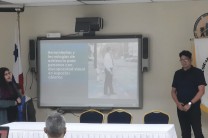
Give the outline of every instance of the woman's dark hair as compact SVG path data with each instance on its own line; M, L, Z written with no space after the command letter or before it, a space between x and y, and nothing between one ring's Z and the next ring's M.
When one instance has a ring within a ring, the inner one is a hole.
M0 70L0 87L6 87L8 85L5 79L4 75L5 71L9 71L9 69L5 67L1 67Z
M18 85L15 80L13 74L12 77L12 82L10 82L8 83L5 79L4 75L6 71L9 71L9 69L5 67L1 67L0 70L0 82L1 94L0 94L2 99L7 99L13 97L14 95L16 99L18 96Z
M192 57L192 53L186 50L183 50L183 51L179 53L179 57L185 56L189 58L190 60Z

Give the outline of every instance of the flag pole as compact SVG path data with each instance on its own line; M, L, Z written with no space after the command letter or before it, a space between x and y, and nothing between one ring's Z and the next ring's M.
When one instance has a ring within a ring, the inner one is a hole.
M19 37L18 38L20 50L21 50L20 37L20 12L18 10L17 14L17 18L18 28L19 32L18 30L18 35Z
M21 57L21 52L20 37L20 11L17 11L17 18L15 28L15 46L14 44L15 48L13 54L15 58L15 62L13 68L13 74L15 78L15 81L18 83L22 94L24 95L24 80L22 68Z

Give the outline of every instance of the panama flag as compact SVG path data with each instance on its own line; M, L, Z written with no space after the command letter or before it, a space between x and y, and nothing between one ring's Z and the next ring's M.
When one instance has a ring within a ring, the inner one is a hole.
M194 39L195 51L196 66L204 71L205 78L207 83L208 84L208 38L202 38L200 39ZM201 102L201 109L206 112L208 113L208 85L205 88L205 93L202 97Z
M19 26L19 22L17 22L15 29L15 39L14 50L13 52L14 58L13 73L15 80L19 85L22 92L23 95L24 93L23 78L23 74L21 61L20 54L21 56L20 47L20 39Z

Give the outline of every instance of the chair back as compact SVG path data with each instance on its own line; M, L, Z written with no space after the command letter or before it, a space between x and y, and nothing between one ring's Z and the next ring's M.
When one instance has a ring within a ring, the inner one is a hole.
M169 115L161 111L155 110L156 111L152 111L150 112L145 114L144 117L144 124L168 124L169 122Z
M104 119L104 114L99 111L92 109L86 111L82 113L81 112L80 119L80 123L102 123Z
M4 126L0 126L0 138L8 138L9 132L9 127Z
M107 123L119 123L126 124L130 124L132 119L132 115L126 111L122 109L118 109L114 110L108 113L107 118Z

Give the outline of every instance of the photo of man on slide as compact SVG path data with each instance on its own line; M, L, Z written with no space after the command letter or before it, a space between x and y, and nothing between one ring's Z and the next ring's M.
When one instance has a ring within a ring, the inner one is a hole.
M107 47L107 48L104 58L105 75L104 88L104 94L107 95L114 94L113 87L113 61L112 52L110 47Z
M110 43L102 43L90 44L89 47L90 51L88 65L88 74L89 79L88 84L88 97L90 98L109 99L136 99L134 98L137 97L138 90L136 81L137 83L138 79L137 73L138 59L138 44L136 43L125 43L117 42L113 43L109 42Z

